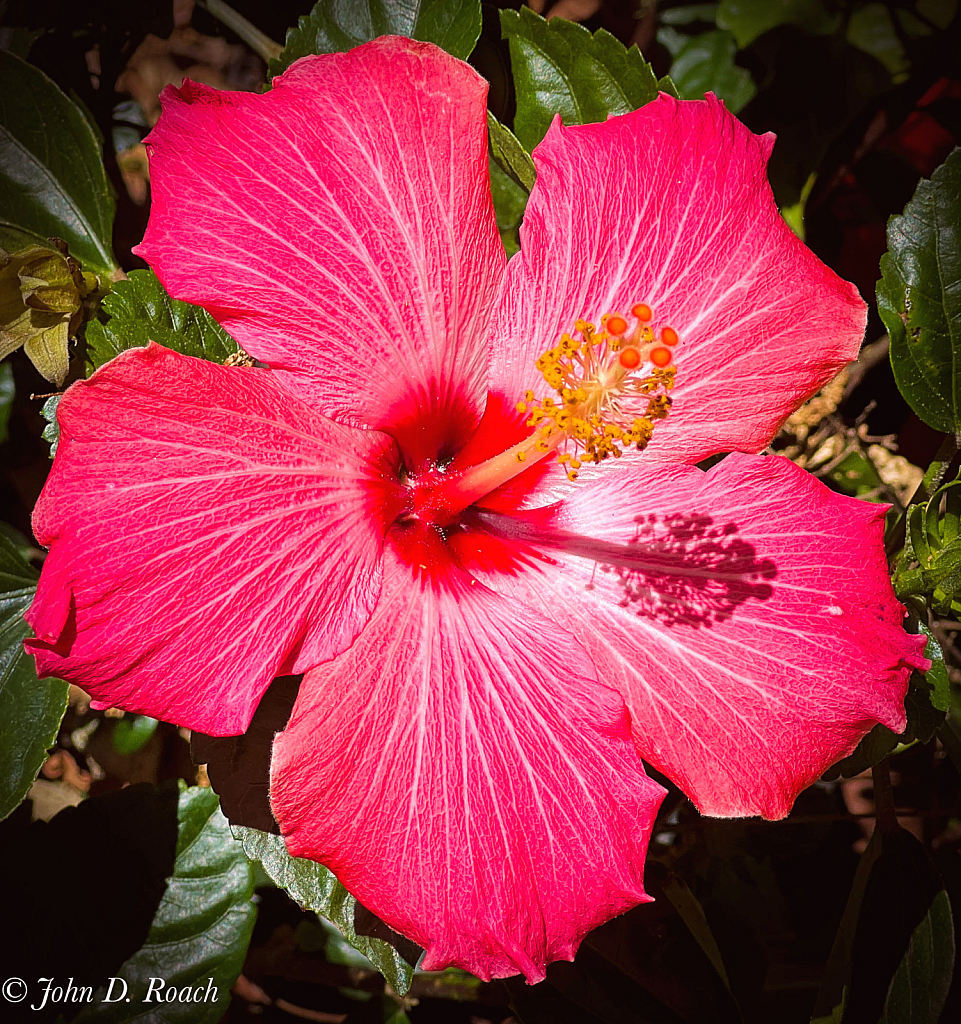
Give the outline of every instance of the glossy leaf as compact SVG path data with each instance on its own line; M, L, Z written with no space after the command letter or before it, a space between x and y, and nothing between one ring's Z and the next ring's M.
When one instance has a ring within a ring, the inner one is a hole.
M103 301L101 316L106 319L89 323L86 328L87 361L94 370L126 349L146 345L151 340L183 354L221 363L238 351L237 345L205 310L170 297L152 271L139 270L131 272L127 279L116 283Z
M547 21L525 7L519 11L505 10L501 12L502 33L509 40L517 103L514 131L523 146L530 151L539 142L557 113L567 125L597 122L638 108L657 97L658 85L653 72L636 47L627 48L603 28L592 34L582 26L557 18Z
M466 59L473 50L481 31L481 6L478 0L353 0L319 0L308 15L301 16L297 26L288 30L284 49L278 58L270 61L268 71L270 77L278 75L297 59L307 55L346 51L362 43L383 35L399 35L434 43L460 59Z
M23 558L12 541L0 533L0 818L6 817L24 799L56 737L67 703L67 684L55 679L37 680L33 659L23 650L23 639L31 633L22 616L33 599L38 574Z
M516 183L518 187L529 193L533 187L536 176L533 160L511 131L499 122L489 111L487 117L489 137L489 146L491 157L500 169Z
M178 804L178 835L174 868L143 947L124 963L115 975L127 985L129 1001L103 1002L105 991L102 987L76 1019L79 1024L124 1024L137 1020L162 1020L167 1024L215 1024L223 1017L230 1002L230 990L242 968L255 920L252 867L233 838L228 823L220 811L216 794L207 787L186 787L182 781ZM189 987L193 996L203 993L206 999L161 1001L166 990ZM159 978L165 983L161 991L154 985L152 1002L143 1002L152 980ZM119 983L115 985L113 997L121 995Z
M670 69L670 76L681 99L700 99L709 91L721 98L732 112L737 113L755 94L756 88L749 72L735 64L736 45L732 33L725 31L711 31L687 38L673 55L674 59Z
M269 834L243 826L232 826L235 838L241 841L248 857L261 863L272 880L304 908L320 914L337 926L349 944L364 954L384 976L394 990L402 995L408 992L414 969L391 944L381 939L357 934L355 928L356 901L330 871L317 862L289 856L282 836Z
M55 457L59 441L59 424L56 417L56 411L63 394L55 394L46 400L41 409L41 416L47 422L40 436L50 444L49 455L51 459Z
M117 268L111 246L114 198L103 167L100 141L83 112L41 71L6 51L0 49L0 219L41 238L62 237L68 244L71 252L86 268L110 271Z
M947 712L951 706L951 686L944 659L942 648L930 630L922 624L919 629L928 637L928 642L925 648L924 654L932 663L932 667L925 675L926 681L931 687L929 695L932 706L938 711Z
M922 180L903 214L890 219L887 231L888 251L881 259L882 280L877 283L878 310L890 336L891 363L897 385L914 412L932 428L946 432L961 431L961 231L961 149L956 149L928 180Z
M783 24L798 25L811 35L823 35L835 32L840 22L840 15L828 0L736 0L721 0L717 12L716 21L717 27L732 30L739 48L744 48L760 35Z
M32 600L38 574L24 559L14 543L6 535L0 535L0 819L10 813L24 798L55 739L66 706L67 685L59 680L37 680L32 658L23 651L22 640L31 633L21 616Z
M951 905L946 891L941 890L935 896L927 912L912 934L908 947L891 983L879 1024L938 1024L951 984L956 950Z

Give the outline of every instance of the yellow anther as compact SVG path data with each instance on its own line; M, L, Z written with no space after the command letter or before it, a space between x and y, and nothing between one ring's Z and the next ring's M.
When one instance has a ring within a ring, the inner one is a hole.
M532 390L526 391L517 411L530 414L527 425L539 428L534 446L539 453L558 448L558 461L567 468L568 478L574 480L583 461L597 463L631 449L643 450L649 442L656 422L668 416L672 402L667 394L674 386L676 366L658 366L664 345L677 345L677 332L662 325L654 329L655 315L645 303L632 305L630 315L609 311L600 318L600 331L591 320L577 319L572 333L562 333L555 344L535 361L551 394L537 400ZM622 358L624 348L637 355L629 359ZM571 447L574 453L559 449Z
M526 459L526 453L522 451L516 454L516 458L518 462L524 462Z

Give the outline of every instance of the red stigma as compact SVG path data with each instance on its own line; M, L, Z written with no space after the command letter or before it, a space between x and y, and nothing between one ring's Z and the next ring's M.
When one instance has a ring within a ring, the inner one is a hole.
M661 334L661 340L664 345L673 346L679 342L679 334L671 327L667 326L662 329Z
M632 311L633 315L640 321L646 323L652 319L653 314L651 308L645 304L641 303L633 306Z
M641 360L639 351L633 347L628 347L619 352L618 356L618 360L621 366L625 369L631 370L636 368L640 364Z
M649 357L652 364L657 367L664 368L671 362L672 356L670 349L662 346L657 346L651 350Z
M607 319L606 324L607 332L613 336L619 336L624 334L628 330L628 325L625 319L618 315L613 315Z

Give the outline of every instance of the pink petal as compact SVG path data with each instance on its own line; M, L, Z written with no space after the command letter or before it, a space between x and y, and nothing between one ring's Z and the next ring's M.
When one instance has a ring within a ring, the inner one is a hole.
M538 174L521 231L521 252L508 266L495 316L491 390L512 407L528 387L541 396L545 386L533 362L581 317L597 324L604 312L626 312L637 302L647 303L655 313L654 327L673 326L681 337L675 354L678 370L672 415L657 428L646 457L694 462L721 450L761 451L790 413L858 353L867 311L854 286L839 279L798 240L778 214L764 171L774 136L755 137L714 99L680 102L664 94L641 110L597 124L564 128L557 118L535 152Z
M128 351L67 391L57 412L62 436L55 464L34 514L35 536L50 549L28 620L38 636L26 645L36 657L39 672L76 682L95 697L97 707L114 705L221 736L243 731L271 678L285 671L301 671L344 650L362 628L379 593L381 547L391 498L385 479L397 454L388 438L332 423L277 384L271 371L222 367L153 346Z
M367 628L346 654L306 675L290 723L275 741L272 765L272 804L292 855L323 861L367 908L427 949L424 970L458 965L485 979L523 973L534 983L553 959L571 959L586 931L648 898L643 889L643 862L652 823L664 791L646 775L633 746L623 700L593 679L589 662L573 639L533 612L487 590L450 561L436 539L423 545L434 571L425 573L390 556L381 599Z
M901 732L905 724L903 701L912 667L926 668L924 638L904 633L902 609L889 583L881 540L885 507L839 496L787 460L733 454L707 474L687 466L617 466L598 474L568 500L541 511L482 517L490 530L525 554L523 571L483 568L492 563L476 542L456 549L471 571L575 633L592 657L597 676L625 695L636 740L644 759L669 776L707 815L784 817L799 792L850 751L877 722Z
M459 443L482 412L486 379L488 314L505 263L488 188L485 83L470 67L432 45L386 36L346 53L303 58L276 80L267 94L223 92L191 82L164 91L164 113L149 139L153 207L146 239L138 249L174 296L206 307L252 356L283 372L281 379L328 415L348 423L386 428L401 442L409 462L421 461Z

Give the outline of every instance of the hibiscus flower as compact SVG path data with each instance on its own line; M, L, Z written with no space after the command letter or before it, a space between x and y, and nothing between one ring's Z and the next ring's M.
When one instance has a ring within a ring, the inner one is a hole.
M324 862L365 906L426 948L425 969L461 965L483 978L521 973L536 982L552 959L570 958L588 930L644 900L643 859L663 789L646 775L641 757L675 781L705 814L785 816L798 793L878 722L901 731L909 671L924 665L922 639L905 634L880 545L883 508L836 495L785 459L757 456L792 410L856 354L865 324L865 305L781 221L764 174L773 138L753 136L714 99L681 103L667 96L607 123L565 128L557 119L534 154L538 173L521 232L522 251L506 265L488 187L484 80L430 44L385 37L350 52L299 60L263 95L220 92L192 82L164 92L164 116L149 138L154 206L141 252L173 295L205 307L264 368L215 366L153 345L126 352L68 391L59 407L61 446L34 518L37 538L51 548L29 618L39 671L81 684L101 708L113 705L216 735L241 734L275 675L306 672L290 721L273 746L271 803L291 854ZM695 463L733 451L706 473Z

